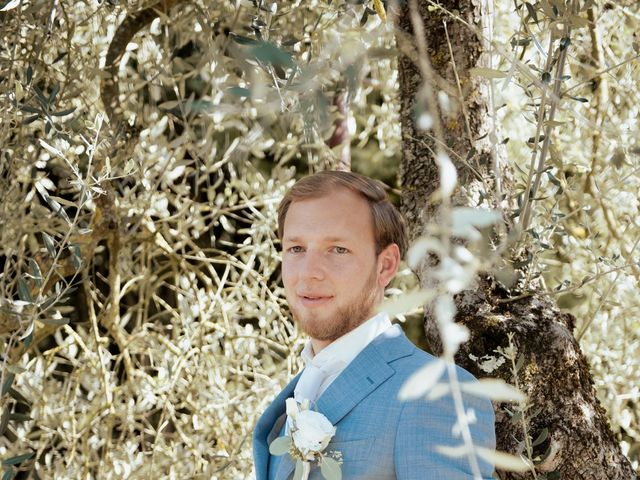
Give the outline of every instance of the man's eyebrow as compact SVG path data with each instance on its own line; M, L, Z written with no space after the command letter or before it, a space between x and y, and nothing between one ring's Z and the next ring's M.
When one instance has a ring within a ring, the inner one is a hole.
M320 240L327 242L345 242L349 240L348 239L343 237L332 236L334 237L329 237L323 238ZM287 242L296 243L303 242L304 240L303 238L296 236L294 236L290 237L286 236L284 237L283 238L283 242Z
M323 240L330 242L344 242L348 241L348 239L344 237L328 237Z
M284 236L282 240L284 242L294 242L292 243L300 242L301 240L301 238L297 237L292 237Z

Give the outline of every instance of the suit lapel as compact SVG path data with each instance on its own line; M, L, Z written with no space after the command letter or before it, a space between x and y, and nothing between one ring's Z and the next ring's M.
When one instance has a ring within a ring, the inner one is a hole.
M379 354L377 349L370 344L359 354L331 384L318 400L316 406L317 410L328 418L334 426L348 413L380 385L395 373L395 372Z
M270 455L268 440L273 429L279 418L285 413L286 407L286 399L292 396L295 387L299 379L300 375L299 373L278 395L262 415L258 421L254 430L253 441L254 456L256 476L256 480L268 480L268 468Z
M408 340L399 326L395 325L377 337L353 360L320 397L317 402L317 410L322 413L335 425L357 405L396 372L389 363L399 358L410 355L415 348Z
M402 332L401 328L397 325L390 328L379 336L372 342L348 365L319 398L313 408L327 417L330 422L339 429L338 422L377 388L395 373L389 362L411 354L415 348ZM276 476L277 480L283 480L289 478L295 467L295 463L288 454L280 458Z

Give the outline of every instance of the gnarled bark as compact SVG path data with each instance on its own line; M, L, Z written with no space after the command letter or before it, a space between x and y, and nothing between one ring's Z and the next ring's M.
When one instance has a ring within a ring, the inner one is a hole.
M546 427L549 437L534 449L534 454L550 453L535 468L540 473L558 472L562 479L633 479L635 475L629 462L624 456L609 426L606 412L597 399L587 362L573 335L573 317L560 312L552 300L542 292L515 299L488 276L479 280L476 289L457 295L458 320L471 330L471 338L458 353L457 362L478 376L487 376L469 356L480 357L508 344L508 333L514 333L513 341L525 360L518 372L518 381L533 405L531 412L540 411L528 419L529 435L535 439ZM428 2L420 2L419 13L424 26L430 61L435 74L429 81L439 84L444 81L453 86L450 90L462 91L461 108L442 120L444 140L459 171L460 185L469 192L489 186L493 191L484 193L496 199L494 165L486 135L493 130L488 114L487 91L469 72L470 68L482 66L482 41L473 30L443 11L455 12L479 32L483 31L482 19L489 19L488 4L482 0L445 0L439 2L443 9L427 9ZM434 209L426 203L439 184L438 168L434 160L435 143L430 134L415 127L414 108L417 95L424 79L410 54L399 58L403 156L402 177L403 193L403 212L411 225L410 234L413 240L421 234ZM520 422L513 422L504 404L497 404L496 433L500 450L518 454L518 442L524 438ZM404 2L398 17L398 43L402 52L403 45L412 45L413 32L409 2ZM425 315L425 333L436 354L442 350L436 320ZM514 379L508 365L503 365L491 374L513 384ZM531 473L522 474L499 472L503 479L534 478ZM417 272L423 283L427 272ZM476 152L466 162L470 151ZM463 196L454 200L461 203ZM454 74L454 61L458 79ZM509 189L508 183L501 188Z

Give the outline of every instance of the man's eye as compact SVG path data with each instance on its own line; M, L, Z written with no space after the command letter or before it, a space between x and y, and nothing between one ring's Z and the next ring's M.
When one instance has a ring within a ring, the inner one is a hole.
M290 253L301 253L303 250L304 249L300 246L293 246L288 249Z
M338 246L334 247L335 252L339 254L344 254L348 253L348 249L344 247L343 247Z

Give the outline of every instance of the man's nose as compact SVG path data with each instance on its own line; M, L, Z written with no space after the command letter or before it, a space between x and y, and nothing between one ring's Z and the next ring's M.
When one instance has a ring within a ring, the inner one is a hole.
M305 256L305 260L302 266L302 273L303 277L309 279L320 280L324 279L326 271L325 268L324 261L321 254L316 252L307 252Z

